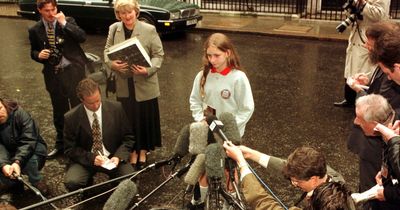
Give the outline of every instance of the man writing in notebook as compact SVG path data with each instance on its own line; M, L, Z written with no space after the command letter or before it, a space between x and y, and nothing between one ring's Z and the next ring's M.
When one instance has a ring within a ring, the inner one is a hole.
M65 114L64 138L65 150L65 155L70 159L65 177L65 184L68 190L73 191L91 185L90 181L95 173L100 172L106 173L112 178L135 172L133 168L127 161L131 150L134 144L134 137L129 126L126 122L128 121L120 103L106 100L102 101L100 92L99 85L91 79L84 79L77 85L77 94L82 103ZM107 167L111 165L115 165L115 167Z

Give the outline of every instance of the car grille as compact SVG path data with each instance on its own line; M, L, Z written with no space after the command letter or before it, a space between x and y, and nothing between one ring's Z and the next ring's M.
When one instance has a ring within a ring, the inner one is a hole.
M192 8L193 9L187 9L181 10L181 17L183 18L187 18L195 15L196 13L196 9Z

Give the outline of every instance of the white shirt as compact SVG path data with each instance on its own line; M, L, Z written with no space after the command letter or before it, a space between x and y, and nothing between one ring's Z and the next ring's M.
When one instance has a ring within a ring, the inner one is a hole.
M103 137L102 122L102 112L101 110L102 106L101 104L98 110L94 112L88 109L84 106L86 112L90 125L91 128L94 120L93 113L96 113L98 121L99 121L100 132L101 134L101 138ZM104 143L102 144L103 148L103 153L102 155L107 157L111 154L110 153L104 146Z
M228 112L234 115L240 132L241 137L243 136L246 124L249 120L254 110L254 102L251 87L248 79L246 75L243 71L233 69L225 76L218 73L213 73L210 71L207 77L204 87L205 95L204 100L201 96L200 89L200 82L202 77L203 71L201 71L196 75L190 97L190 110L192 111L192 115L195 121L200 121L204 119L204 115L203 110L208 106L216 110L216 115L218 118L221 113Z

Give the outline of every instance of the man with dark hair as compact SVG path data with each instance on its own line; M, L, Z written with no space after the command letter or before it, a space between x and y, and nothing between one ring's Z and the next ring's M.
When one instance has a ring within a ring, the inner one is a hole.
M400 33L397 29L397 31L393 31L384 35L377 40L374 45L374 49L370 56L373 61L377 62L389 79L400 85Z
M348 46L346 50L346 57L344 75L345 80L344 91L344 100L340 102L335 102L333 106L344 107L353 107L356 99L356 92L351 89L346 80L354 76L359 73L365 73L369 78L376 67L368 58L368 50L365 46L367 39L365 32L370 25L377 22L389 19L390 0L359 0L357 1L348 1L353 4L347 6L353 7L353 19L354 21L351 27L351 32L348 41Z
M308 147L302 147L298 148L289 156L287 161L282 159L267 155L244 146L236 146L229 142L224 142L224 148L226 149L227 155L236 161L240 169L243 193L248 204L254 209L283 209L278 202L273 199L262 187L254 175L249 169L245 158L250 159L257 162L269 171L277 173L278 177L283 172L284 176L288 178L294 186L300 188L304 193L300 201L296 202L296 205L307 196L309 198L308 209L341 209L345 210L355 209L354 204L350 196L349 190L343 185L344 181L342 176L326 165L325 157L320 152ZM289 209L299 209L296 206Z
M21 108L16 102L5 99L0 99L0 165L2 173L0 173L0 195L11 190L18 193L18 188L23 189L23 184L15 179L20 176L21 172L27 175L31 184L37 188L44 194L46 194L48 190L47 186L40 172L45 163L45 159L47 150L47 146L40 134L35 122L30 115Z
M81 81L77 87L77 94L82 103L75 107L65 114L64 138L65 142L65 155L70 160L65 177L65 184L68 190L73 191L91 185L90 181L95 173L100 172L106 173L113 178L135 172L133 168L127 161L129 157L129 152L133 149L134 137L132 133L125 114L120 103L106 100L102 101L99 87L97 83L88 78ZM108 166L114 166L109 168Z
M57 133L55 146L53 151L48 154L48 158L52 158L63 152L63 115L71 108L79 104L79 100L76 96L75 92L75 88L79 81L85 77L85 66L87 59L80 45L86 40L86 34L82 29L77 26L73 18L66 18L62 12L57 13L57 4L55 0L37 0L37 9L41 16L41 18L34 26L29 29L29 38L31 46L31 58L36 61L43 64L43 72L46 88L50 96L53 109L53 122Z

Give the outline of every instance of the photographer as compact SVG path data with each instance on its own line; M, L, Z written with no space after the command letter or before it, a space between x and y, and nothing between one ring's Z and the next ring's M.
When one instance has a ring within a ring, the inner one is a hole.
M352 27L348 42L348 46L346 50L346 56L344 76L345 80L354 76L359 73L363 73L371 77L372 72L375 70L376 66L369 60L367 47L365 46L367 39L365 32L370 25L377 22L388 19L389 8L390 4L390 0L348 0L344 7L350 13L350 17L344 21L348 23L340 25L348 25L352 24ZM353 107L355 102L356 92L352 90L345 81L344 93L344 100L340 102L335 102L334 105L340 107Z
M87 59L79 43L83 43L86 39L86 35L84 31L77 26L73 18L66 18L62 12L57 12L57 2L54 0L37 0L37 9L41 15L41 19L32 27L29 30L29 38L31 46L31 58L36 61L44 65L43 71L46 88L50 95L53 109L53 122L57 132L55 149L47 155L50 159L63 152L63 128L64 126L63 117L66 112L73 107L79 104L80 102L75 93L75 88L80 80L85 77L85 66Z

